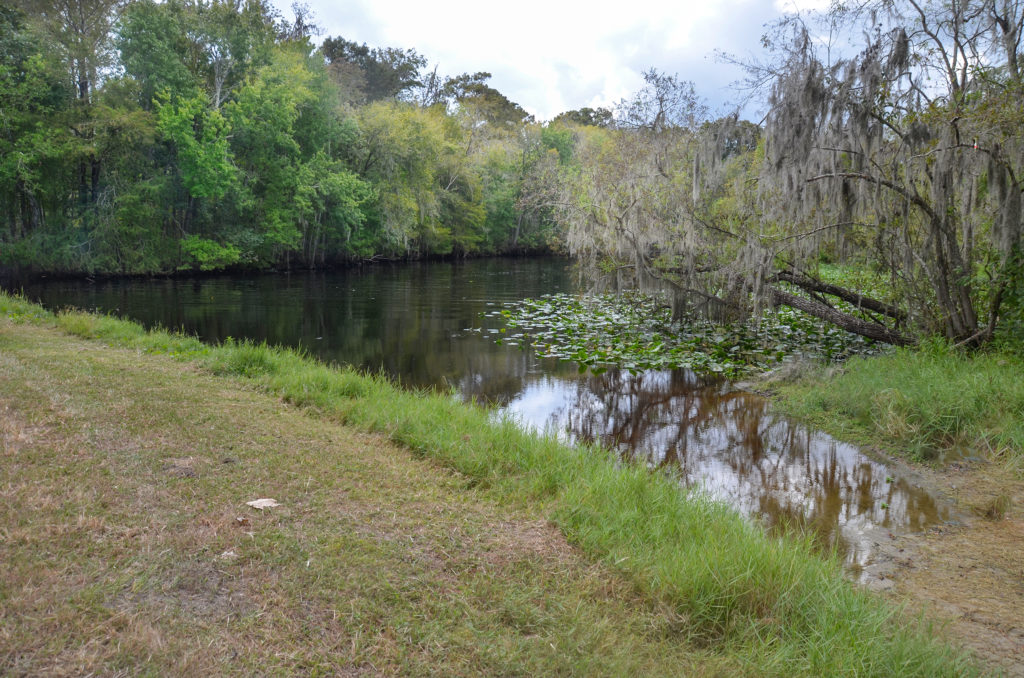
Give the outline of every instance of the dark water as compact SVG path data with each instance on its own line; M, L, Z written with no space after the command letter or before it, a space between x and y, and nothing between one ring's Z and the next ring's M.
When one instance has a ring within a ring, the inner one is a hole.
M762 397L734 389L726 382L700 379L688 371L649 372L637 375L611 370L599 376L579 373L575 365L537 357L531 352L497 344L483 313L514 299L575 290L568 263L555 259L499 259L452 263L423 263L373 266L341 272L168 280L44 281L23 285L27 296L53 309L68 306L119 314L146 324L182 329L212 343L234 336L299 347L328 360L386 373L408 386L453 388L464 398L498 405L528 426L549 430L569 440L597 441L670 472L772 525L808 526L822 543L838 545L852 567L870 563L872 541L884 530L920 530L949 518L947 509L907 479L848 445L774 415Z

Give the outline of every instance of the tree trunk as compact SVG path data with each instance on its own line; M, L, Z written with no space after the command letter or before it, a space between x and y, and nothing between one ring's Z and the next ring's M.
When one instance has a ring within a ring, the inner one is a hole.
M877 323L867 321L839 311L819 302L794 295L775 288L770 288L772 304L776 306L781 305L786 305L837 326L849 332L878 341L899 346L915 345L916 341Z
M778 280L789 282L809 292L819 292L837 297L860 308L882 314L901 322L906 319L906 313L899 308L859 294L838 286L823 282L804 276L792 273L782 272L776 276Z
M95 157L91 159L91 189L90 193L91 197L91 203L95 205L98 201L99 195L99 187L101 171L101 161Z

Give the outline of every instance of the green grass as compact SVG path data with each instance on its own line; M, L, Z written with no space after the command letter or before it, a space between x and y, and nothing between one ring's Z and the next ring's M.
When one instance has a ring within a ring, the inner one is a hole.
M0 317L0 652L0 675L240 675L742 675L736 658L681 642L669 616L626 581L569 546L555 528L527 511L485 500L484 493L466 489L467 478L431 460L417 459L384 437L346 427L226 378L166 358L84 341L49 327L15 326ZM261 513L243 503L262 496L275 497L281 506Z
M1024 467L1024 359L1009 353L966 353L932 341L917 349L901 349L885 355L851 359L843 368L824 378L819 375L779 389L786 411L826 428L921 460L940 459L953 455L995 457L1020 470Z
M51 322L76 335L142 351L169 354L220 375L232 375L329 420L384 434L421 456L436 460L457 471L472 486L500 503L543 514L555 522L570 541L632 583L644 598L663 608L675 635L760 675L961 676L980 672L967 656L945 644L923 620L913 618L844 580L838 562L818 556L809 540L771 537L736 513L639 466L621 465L606 450L569 446L523 431L510 421L495 421L490 413L444 396L400 390L382 378L333 369L292 351L237 341L210 348L192 339L158 331L149 333L131 322L79 313L62 313ZM48 324L51 320L22 301L2 296L0 311L9 317ZM511 614L523 614L523 600L510 602Z

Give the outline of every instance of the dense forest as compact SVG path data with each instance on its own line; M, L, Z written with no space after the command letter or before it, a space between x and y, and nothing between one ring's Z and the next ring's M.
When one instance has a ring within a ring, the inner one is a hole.
M767 114L757 123L713 115L689 81L651 69L642 90L610 109L580 109L540 123L490 85L487 72L444 76L414 49L369 46L338 36L321 39L314 19L299 6L288 20L262 0L25 0L0 10L0 268L19 271L132 274L237 268L314 268L361 260L562 250L574 255L600 287L666 290L675 311L742 317L784 304L859 334L893 344L911 344L931 333L974 346L1024 324L1021 246L1024 111L1019 60L1024 8L1010 0L871 0L837 5L816 17L789 15L765 33L763 59L742 63ZM858 272L854 279L824 279L820 264L834 261Z
M315 267L358 259L524 252L550 249L554 224L530 193L566 159L567 132L534 123L525 111L488 85L487 72L441 78L414 49L374 48L332 36L313 46L316 29L301 8L287 21L265 2L83 0L69 3L25 1L20 9L0 6L0 209L3 215L0 266L52 272L148 273L197 269Z

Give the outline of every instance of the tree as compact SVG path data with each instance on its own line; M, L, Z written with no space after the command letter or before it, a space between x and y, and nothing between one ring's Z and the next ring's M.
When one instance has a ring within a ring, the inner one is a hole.
M443 103L449 108L461 110L477 122L481 121L495 126L512 127L528 122L532 122L532 116L497 90L486 83L492 77L490 73L481 71L471 74L466 73L454 77L446 78L439 92L438 101Z
M564 112L556 116L551 122L557 124L572 124L584 126L607 127L614 125L614 120L613 113L610 109L601 107L595 109L587 107Z
M52 209L60 192L53 184L53 175L70 142L65 131L47 123L56 115L65 113L73 97L73 90L53 59L49 58L41 40L28 27L21 12L9 7L0 7L0 107L3 113L0 117L0 203L8 223L5 241L14 243L43 227L47 208Z
M892 344L910 344L923 334L942 333L955 342L976 345L993 337L1005 300L1021 289L1022 183L1024 148L1019 133L1024 117L1018 55L1023 11L1016 3L979 0L952 3L917 0L882 0L835 7L825 19L866 37L853 54L839 59L800 19L790 18L765 43L778 49L774 59L754 73L754 79L772 84L764 132L731 118L700 124L691 89L661 74L647 73L647 89L619 107L615 118L621 130L584 165L587 169L568 183L564 211L570 247L593 264L642 284L671 287L680 305L698 299L742 315L767 305L787 304L853 332ZM815 276L818 261L823 256L854 259L886 276L900 305L823 282ZM837 299L854 307L843 311Z
M857 55L829 63L818 52L806 25L792 24L793 39L774 83L766 126L766 162L761 178L763 195L778 196L765 216L798 224L807 235L793 234L814 248L825 236L859 238L872 246L874 257L911 301L911 319L922 331L939 331L956 342L978 344L993 336L1006 290L1020 279L1021 201L1024 148L1019 133L1024 117L1018 102L1022 92L1018 59L1023 12L1018 3L977 0L952 3L908 0L835 7L828 18L843 25L866 27L865 45Z
M712 293L703 289L714 285L710 280L702 286L685 279L684 272L715 253L713 232L698 238L701 225L696 194L688 189L692 183L697 136L704 114L704 104L694 95L692 84L651 70L645 76L647 85L634 99L620 103L618 116L623 124L617 129L581 128L591 130L578 144L579 169L561 174L561 194L557 199L559 217L565 226L567 247L597 277L599 285L673 288L673 297L680 300L697 294L711 298Z
M156 93L163 91L178 93L198 89L198 77L189 67L190 59L186 57L189 47L187 19L184 5L176 2L158 3L141 0L127 6L120 19L116 44L126 75L140 83L140 106L147 110L152 110Z
M158 3L148 0L138 0L127 6L122 14L116 42L126 73L142 83L141 105L148 109L152 107L155 94L165 89L175 93L202 87L214 109L218 109L247 78L269 61L275 30L272 13L266 5L255 0L241 4L234 0L217 0L207 3L194 3L180 0Z
M92 91L98 85L104 69L113 64L113 51L111 41L111 31L118 11L125 0L21 0L21 6L29 16L34 16L56 48L67 67L70 79L76 86L79 99L85 102L90 101Z
M343 251L358 255L352 245L353 236L365 221L364 206L373 196L372 188L353 173L345 169L339 162L330 160L324 152L318 152L310 161L300 165L296 195L296 203L301 232L301 255L308 268L316 268L318 260L321 265L325 264L329 253Z
M224 196L235 180L235 171L229 147L230 126L228 120L201 94L197 93L190 97L176 97L174 101L166 90L157 95L157 110L158 128L162 136L176 147L177 155L177 164L182 174L184 184L191 197L219 199Z
M420 70L426 66L426 60L413 49L383 48L371 48L339 36L326 38L319 50L330 65L335 66L334 72L341 76L352 71L361 81L358 86L365 101L370 102L401 98L420 85ZM345 65L354 66L356 70L344 69Z

